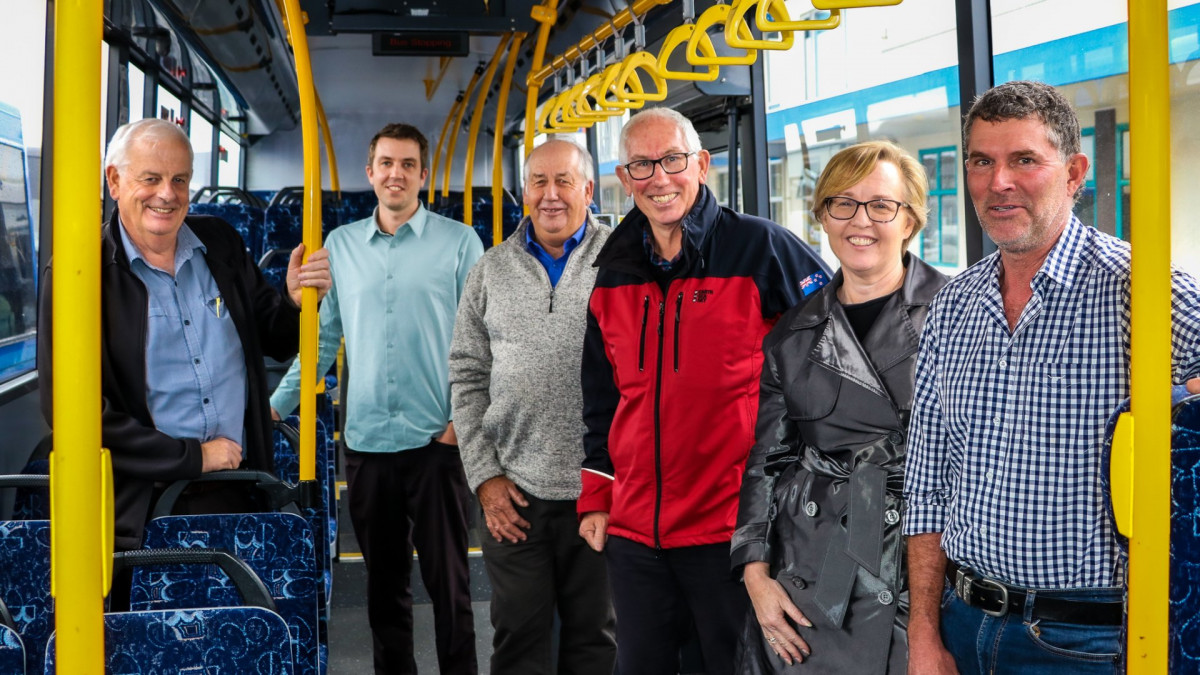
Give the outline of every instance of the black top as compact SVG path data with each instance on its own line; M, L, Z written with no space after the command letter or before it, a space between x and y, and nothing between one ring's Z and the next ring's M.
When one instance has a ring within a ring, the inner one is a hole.
M900 291L898 290L891 293L859 304L843 304L843 309L857 339L862 344L867 333L874 324L885 304Z

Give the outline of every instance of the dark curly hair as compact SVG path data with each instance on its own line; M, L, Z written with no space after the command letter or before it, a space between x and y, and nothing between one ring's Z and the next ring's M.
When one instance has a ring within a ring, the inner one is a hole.
M969 142L972 126L976 120L994 123L1009 120L1036 117L1044 123L1049 141L1058 151L1064 162L1081 150L1081 136L1078 118L1073 108L1066 98L1053 87L1044 83L1032 81L1013 81L994 87L976 98L965 117L962 133L964 153L969 153Z

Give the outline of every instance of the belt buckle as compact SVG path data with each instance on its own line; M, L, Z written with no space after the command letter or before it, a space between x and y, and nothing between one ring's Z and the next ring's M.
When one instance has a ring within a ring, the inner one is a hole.
M999 590L1001 597L1000 610L990 610L983 607L979 607L980 611L990 616L999 618L1005 616L1008 612L1008 587L1001 583L984 577L979 577L977 580L980 584L989 586Z

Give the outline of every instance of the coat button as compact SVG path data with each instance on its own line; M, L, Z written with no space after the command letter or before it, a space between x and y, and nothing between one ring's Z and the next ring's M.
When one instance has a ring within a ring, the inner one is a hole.
M819 511L818 506L815 501L810 501L805 504L804 510L806 514L810 517L815 517Z
M880 591L877 597L880 603L884 605L890 605L894 601L894 597L891 591L887 589Z
M904 437L902 433L895 431L888 433L888 440L891 444L896 445L900 445L904 441Z
M885 522L889 525L894 525L900 521L900 515L898 511L894 509L890 509L885 512L884 517Z
M806 588L807 584L805 580L799 577L793 576L792 581L793 585L798 589L802 590Z

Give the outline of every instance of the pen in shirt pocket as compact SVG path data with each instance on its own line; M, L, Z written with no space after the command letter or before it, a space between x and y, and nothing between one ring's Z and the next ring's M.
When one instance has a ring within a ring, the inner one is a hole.
M211 310L213 310L217 318L222 318L223 301L222 297L218 295L207 303Z

